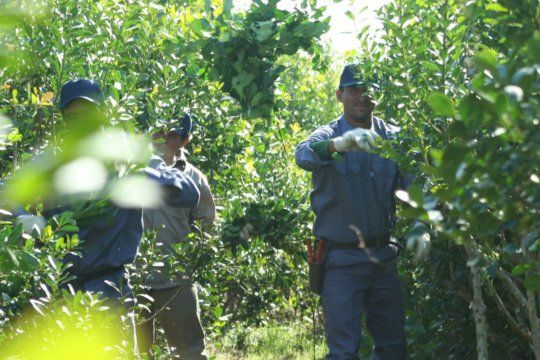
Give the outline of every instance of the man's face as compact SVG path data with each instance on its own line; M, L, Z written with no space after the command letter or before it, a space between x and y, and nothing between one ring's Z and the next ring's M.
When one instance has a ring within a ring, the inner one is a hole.
M171 131L165 134L163 131L161 131L153 135L153 141L155 149L159 151L164 154L174 154L183 147L187 144L186 138L184 138L175 132Z
M344 114L348 120L356 122L364 122L370 119L374 108L374 104L365 87L346 87L337 91L336 94L339 101L343 104Z
M102 126L107 125L107 120L100 107L95 104L83 99L75 99L67 104L67 105L62 111L62 116L68 133L74 138L81 138L97 130Z

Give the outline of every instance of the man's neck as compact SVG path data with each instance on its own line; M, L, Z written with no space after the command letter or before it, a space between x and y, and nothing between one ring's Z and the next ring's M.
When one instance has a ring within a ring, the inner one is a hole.
M177 159L176 160L175 154L173 154L167 153L163 155L163 160L165 161L166 165L170 166L174 165Z
M353 118L345 114L343 115L345 119L352 127L356 128L360 127L366 129L371 129L372 125L372 115L367 116L369 117L363 118Z

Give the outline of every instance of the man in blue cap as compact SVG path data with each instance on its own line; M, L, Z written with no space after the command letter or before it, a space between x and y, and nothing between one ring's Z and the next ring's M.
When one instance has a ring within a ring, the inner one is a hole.
M175 273L170 269L170 265L178 255L174 249L177 244L188 240L188 236L192 231L193 221L200 220L203 226L212 226L216 216L216 210L212 194L206 178L203 173L187 160L184 150L191 138L192 122L190 115L186 114L172 121L174 126L167 131L162 130L153 135L155 155L151 163L163 161L168 167L180 169L193 179L200 193L200 202L191 208L175 208L166 204L160 208L144 210L144 229L156 230L155 240L161 250L160 261L164 266L160 268L153 268L145 283L154 302L149 306L151 312L146 315L148 319L140 329L140 353L149 352L154 340L154 320L156 316L164 330L167 341L175 357L188 360L206 360L205 347L205 337L200 318L196 285L192 281L189 273ZM190 264L181 264L186 268Z
M401 286L396 267L398 249L391 236L395 220L395 208L394 191L407 186L394 161L378 156L376 145L377 139L393 139L397 129L372 115L375 105L370 94L377 87L360 77L358 65L349 63L343 70L336 96L343 106L343 114L337 119L317 129L304 141L299 144L296 151L296 161L298 166L312 173L313 191L311 195L311 205L315 215L314 234L325 242L327 250L322 283L322 298L327 343L329 351L325 359L332 360L358 359L361 335L361 316L365 315L367 328L374 340L372 359L406 359L406 341L404 331L404 308Z
M120 207L105 199L90 201L82 206L88 206L90 215L78 220L80 247L80 255L70 254L64 260L71 265L68 273L75 278L70 284L77 290L99 292L107 298L116 299L126 296L131 297L131 290L127 281L125 265L133 262L142 236L142 209ZM64 83L60 92L59 107L67 129L66 138L81 138L89 135L108 123L104 111L105 98L98 84L94 81L86 79L78 79ZM164 201L179 208L196 206L199 200L199 192L194 182L180 170L168 168L163 161L154 163L152 167L144 170L148 178L158 183L164 192ZM47 212L49 216L68 210L73 210L74 204L51 209Z

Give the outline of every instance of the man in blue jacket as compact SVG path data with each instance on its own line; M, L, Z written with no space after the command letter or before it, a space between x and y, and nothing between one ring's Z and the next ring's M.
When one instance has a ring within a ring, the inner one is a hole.
M350 64L344 68L336 95L343 106L343 115L312 133L309 138L298 145L296 152L296 163L302 168L311 172L314 189L311 194L311 205L315 215L314 234L329 244L322 289L322 301L325 320L327 345L330 350L325 359L332 360L357 359L360 346L362 313L366 318L366 326L374 340L373 359L406 359L406 343L404 331L404 308L400 281L397 274L396 261L398 249L390 237L395 220L394 190L407 186L394 161L378 156L375 145L377 138L392 139L398 129L372 115L375 105L368 93L374 88L360 77L357 64Z
M140 208L122 208L105 199L89 201L82 210L81 214L89 214L78 219L80 246L80 255L69 254L64 261L72 265L68 272L75 278L71 283L75 290L101 292L105 297L114 299L132 295L126 276L125 265L133 262L142 236L142 212ZM98 84L91 80L79 79L63 84L60 95L59 106L69 134L70 127L83 131L86 125L89 132L98 130L100 124L106 124L104 110L104 96ZM180 170L168 167L164 162L144 170L148 178L158 183L164 192L163 200L170 206L190 208L197 205L199 200L199 191L192 179ZM67 210L74 210L72 205L49 210L48 216ZM84 126L73 126L76 122L86 122ZM75 176L72 181L78 181Z

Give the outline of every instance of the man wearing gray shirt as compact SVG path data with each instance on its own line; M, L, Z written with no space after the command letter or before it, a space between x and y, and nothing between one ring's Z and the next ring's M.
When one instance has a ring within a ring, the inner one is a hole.
M366 326L374 340L372 359L406 359L403 298L396 265L398 248L391 238L391 233L395 220L395 208L394 191L407 185L394 162L378 155L374 145L379 137L387 141L395 136L398 129L371 115L375 106L368 92L374 87L360 77L357 64L349 64L343 70L336 96L343 105L343 116L319 128L296 148L296 161L298 166L312 173L313 190L311 194L311 205L315 215L314 234L328 245L321 295L325 320L326 339L329 350L326 359L345 360L358 359L361 334L361 315L366 316Z
M186 114L179 120L179 124L168 132L158 132L154 137L154 147L161 157L154 156L149 166L162 160L169 166L179 168L193 180L200 192L200 200L197 206L190 208L175 208L166 205L159 209L151 210L145 210L143 215L144 229L156 230L156 243L161 243L161 255L165 263L168 256L175 256L174 245L187 240L188 234L192 232L191 226L194 220L201 220L203 225L212 226L216 216L216 210L212 194L206 178L201 171L187 161L183 149L189 142L192 125L190 116ZM157 316L165 332L168 344L173 350L174 356L189 360L200 360L207 359L205 352L205 338L200 319L197 291L188 274L170 274L156 270L151 273L145 285L150 288L150 294L154 300L151 308L152 312L149 316ZM148 352L153 342L154 328L153 320L149 320L140 330L141 334L140 349L141 353Z

